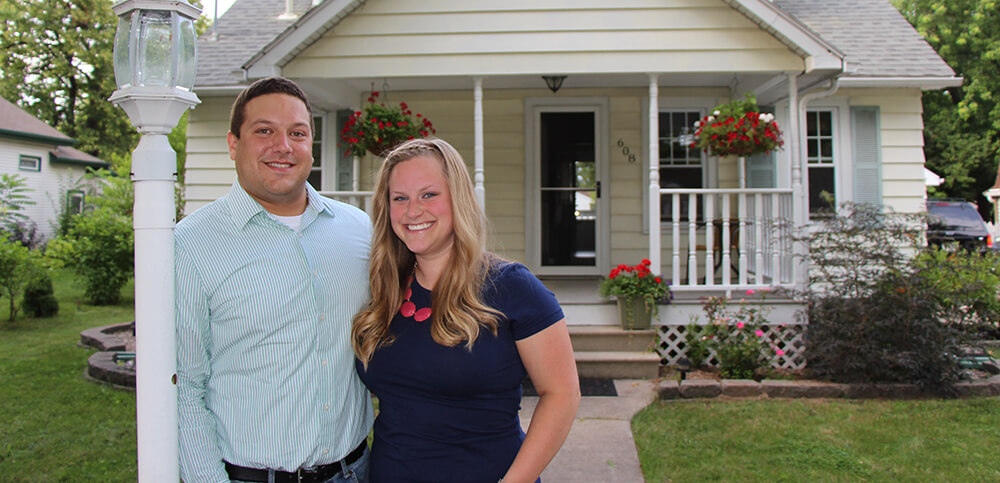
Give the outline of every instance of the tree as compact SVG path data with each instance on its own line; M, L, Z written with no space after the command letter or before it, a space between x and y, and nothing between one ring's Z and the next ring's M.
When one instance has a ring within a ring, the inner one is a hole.
M19 243L10 241L4 235L0 235L0 297L6 296L9 300L9 321L14 321L17 314L17 305L16 300L33 273L33 262L30 250Z
M925 133L925 155L928 167L945 176L945 182L935 193L978 201L983 215L989 215L990 205L982 196L982 192L992 186L1000 159L1000 17L1000 5L997 0L894 0L894 4L964 81L962 86L939 92L925 92L923 98Z
M27 220L26 214L20 212L25 206L36 204L26 195L33 190L25 186L25 180L21 175L0 174L0 230L9 230L18 224Z
M114 154L127 154L138 139L124 112L107 101L116 87L113 69L112 54L117 19L108 0L8 0L13 9L0 11L5 25L0 37L0 47L5 54L0 62L0 94L31 114L78 141L78 148L104 160Z

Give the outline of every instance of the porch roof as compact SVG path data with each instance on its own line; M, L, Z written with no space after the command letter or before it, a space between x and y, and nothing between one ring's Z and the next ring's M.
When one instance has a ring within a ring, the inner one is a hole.
M847 68L843 77L877 79L886 86L900 78L945 80L946 85L961 83L954 73L887 0L848 0L833 2L818 0L723 0L806 60L807 68L825 72L825 77L841 70L840 60L846 58ZM281 20L285 2L281 0L239 0L218 20L215 29L202 36L199 43L199 62L196 89L201 93L233 93L248 83L248 79L279 73L282 67L367 0L326 0L313 8L311 0L292 0L297 19ZM670 82L686 85L730 85L733 73L670 75ZM395 79L393 87L400 89L443 88L442 79ZM646 86L645 72L630 76L617 74L613 85ZM525 87L518 84L530 81L522 76L518 78L491 78L491 87ZM607 76L596 75L573 79L583 86L609 85ZM924 88L938 87L929 81L917 84ZM764 82L767 77L748 81L747 85ZM531 86L536 87L537 79L531 76ZM367 87L370 79L358 81Z

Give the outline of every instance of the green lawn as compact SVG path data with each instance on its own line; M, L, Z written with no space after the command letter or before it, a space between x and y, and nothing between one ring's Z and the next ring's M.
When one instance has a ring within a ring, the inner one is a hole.
M983 399L910 401L702 401L656 402L636 416L632 424L646 481L1000 481L1000 398ZM79 332L87 328L133 320L131 285L122 290L127 295L117 307L95 307L79 303L82 293L68 272L59 271L54 280L61 313L55 318L7 322L6 300L0 302L0 416L0 482L82 481L123 482L136 480L135 394L90 382L83 378L87 358L94 350L78 346Z
M96 307L80 303L82 290L75 287L70 272L58 271L53 280L60 307L57 317L41 319L20 319L8 323L7 299L2 300L0 310L0 480L7 482L88 481L123 482L136 480L135 398L133 392L114 389L83 379L87 358L94 350L78 346L79 332L91 327L133 320L132 285L125 288L122 302L118 306Z
M759 481L1000 481L1000 458L996 455L1000 442L1000 398L981 399L904 401L786 400L656 402L635 416L632 426L646 482Z

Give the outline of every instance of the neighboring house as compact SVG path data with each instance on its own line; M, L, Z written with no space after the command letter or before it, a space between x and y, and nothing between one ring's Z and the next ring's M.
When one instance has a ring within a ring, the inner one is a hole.
M645 257L673 283L675 292L731 291L774 286L803 286L807 267L797 262L805 248L791 242L792 227L806 225L827 191L840 201L877 203L902 212L923 211L925 195L921 91L960 85L961 81L887 0L529 0L490 1L328 0L238 0L200 40L196 91L202 102L189 117L185 196L188 213L226 193L236 176L225 142L229 109L237 93L252 80L279 73L296 81L308 91L317 116L314 174L309 181L324 192L370 190L377 162L370 154L359 160L347 159L337 144L345 116L362 106L372 87L394 104L402 100L434 122L438 135L460 149L485 196L485 208L495 230L494 250L521 262L546 279L596 279L617 264L634 264ZM748 93L774 113L785 134L784 150L742 161L689 150L682 142L694 122L717 105ZM566 76L558 92L547 87L545 76Z
M109 168L109 163L72 147L77 141L65 135L6 100L0 97L0 173L22 176L26 181L25 186L31 190L28 194L34 204L25 206L23 212L35 225L38 235L51 239L56 233L58 226L58 218L64 207L74 213L82 210L85 203L85 190L81 189L81 179L88 169Z

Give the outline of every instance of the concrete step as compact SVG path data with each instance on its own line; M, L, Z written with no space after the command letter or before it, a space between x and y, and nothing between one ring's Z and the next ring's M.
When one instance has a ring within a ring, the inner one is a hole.
M577 326L568 326L573 346L575 351L633 351L640 352L647 351L653 346L656 335L656 331L652 329L646 330L623 330L617 326L609 325L589 325Z
M577 351L575 355L578 373L582 377L625 379L652 379L659 376L659 355L654 352L612 351Z

